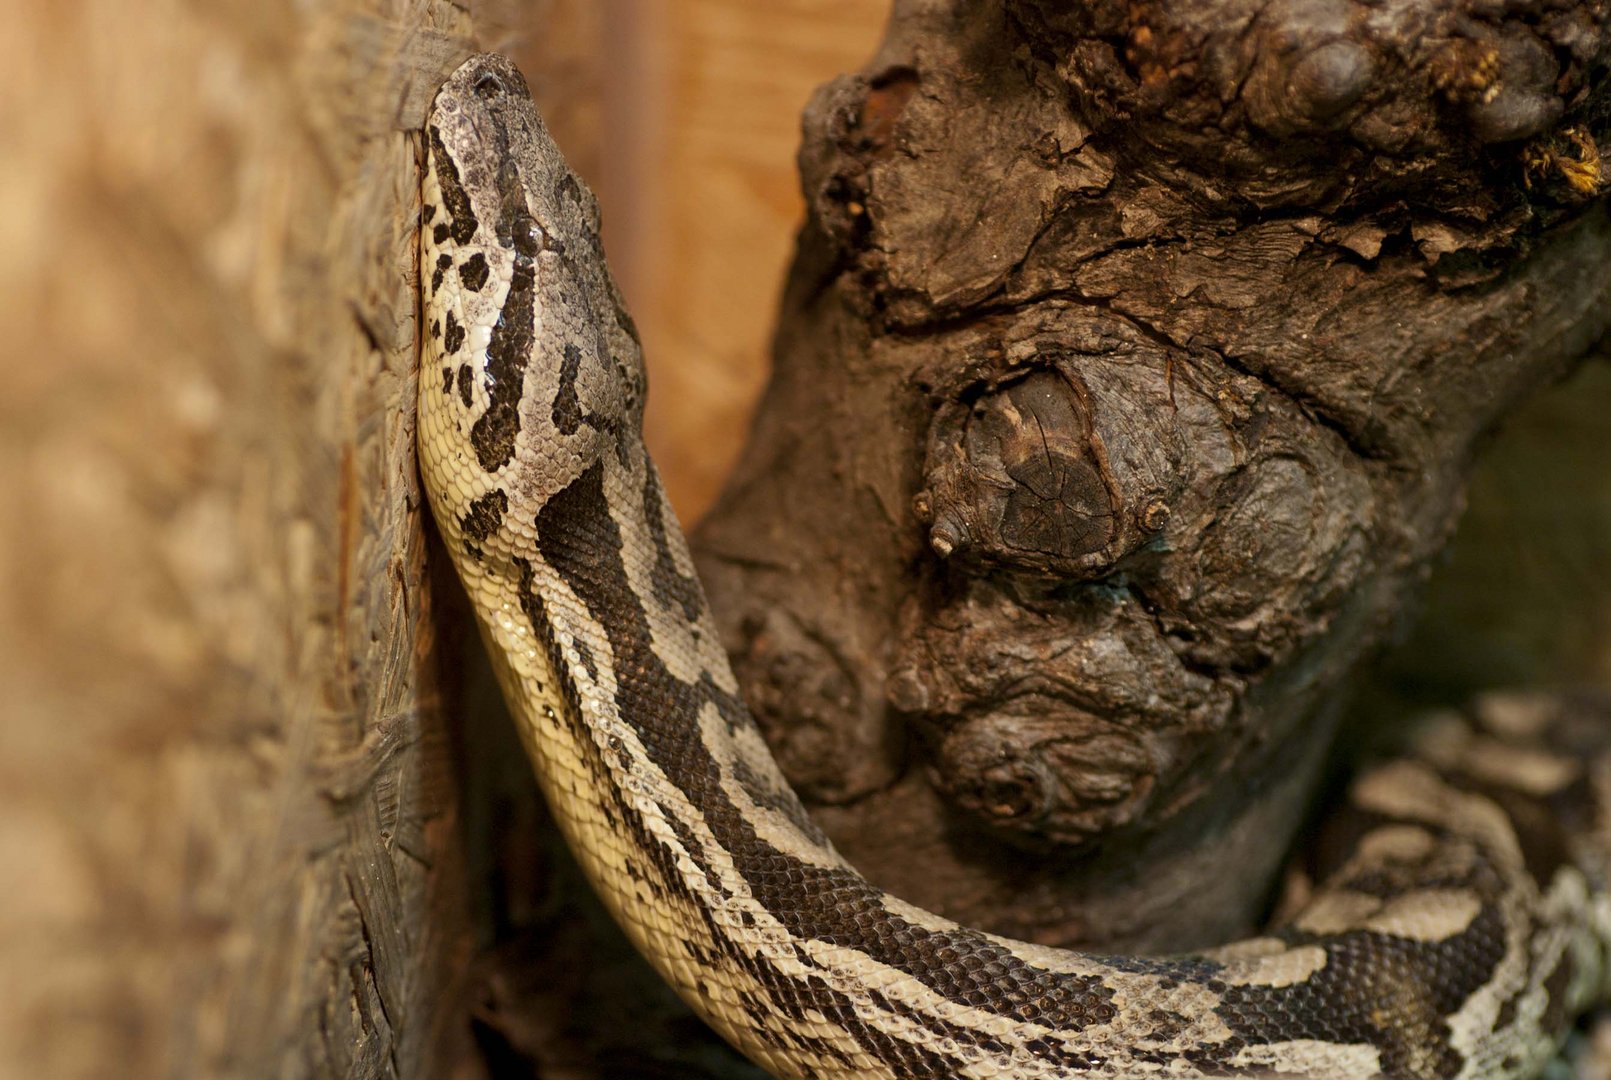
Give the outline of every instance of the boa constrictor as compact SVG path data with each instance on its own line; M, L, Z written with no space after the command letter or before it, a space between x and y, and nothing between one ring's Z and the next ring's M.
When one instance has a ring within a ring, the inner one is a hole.
M879 891L847 864L805 813L761 740L731 673L686 547L639 435L645 385L637 336L604 263L595 200L564 163L510 61L488 54L465 61L438 92L426 123L420 272L425 332L418 410L420 471L551 810L595 888L636 946L697 1013L750 1058L781 1077L964 1077L991 1078L1291 1075L1321 1078L1535 1076L1581 1010L1604 992L1607 913L1600 864L1611 848L1600 805L1611 778L1545 715L1485 733L1446 723L1422 740L1420 753L1365 773L1352 788L1353 852L1291 924L1225 948L1179 957L1094 956L1014 941L960 926Z

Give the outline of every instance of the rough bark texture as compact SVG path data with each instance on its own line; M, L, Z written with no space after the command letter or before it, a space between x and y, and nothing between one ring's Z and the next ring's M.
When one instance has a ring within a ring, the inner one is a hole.
M697 538L703 566L748 689L791 776L818 804L842 848L884 886L956 917L1041 941L1175 949L1245 930L1264 908L1278 864L1322 779L1345 677L1404 609L1456 521L1473 448L1527 393L1566 372L1611 326L1610 224L1594 147L1609 136L1605 6L1377 5L1339 3L1098 4L912 2L898 5L883 52L860 73L829 84L808 109L801 169L810 211L777 340L776 369L744 464Z
M9 10L1 39L0 315L8 329L0 439L0 792L0 1075L19 1077L445 1075L469 1044L457 987L472 947L455 736L444 718L413 444L418 127L433 89L469 47L467 16L449 4L385 5L32 4Z

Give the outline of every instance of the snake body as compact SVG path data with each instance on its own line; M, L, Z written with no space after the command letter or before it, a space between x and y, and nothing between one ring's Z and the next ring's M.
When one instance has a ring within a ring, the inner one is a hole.
M589 878L632 942L699 1015L751 1059L781 1077L1195 1077L1237 1075L1500 1078L1537 1075L1580 1011L1604 992L1607 915L1601 861L1611 848L1599 800L1611 786L1606 768L1547 722L1485 732L1452 722L1436 725L1417 753L1362 775L1351 793L1352 852L1291 924L1251 940L1187 957L1094 956L1018 942L963 927L881 892L847 864L807 815L761 740L732 675L686 547L640 437L645 386L637 337L603 260L595 201L559 155L511 62L484 54L464 62L439 91L426 121L420 268L425 346L419 389L418 441L422 478L549 805Z

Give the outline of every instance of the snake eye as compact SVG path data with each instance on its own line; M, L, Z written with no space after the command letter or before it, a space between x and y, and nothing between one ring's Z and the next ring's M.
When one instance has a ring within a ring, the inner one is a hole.
M473 89L478 96L485 98L496 96L504 91L504 85L498 77L488 72L479 76L473 84Z

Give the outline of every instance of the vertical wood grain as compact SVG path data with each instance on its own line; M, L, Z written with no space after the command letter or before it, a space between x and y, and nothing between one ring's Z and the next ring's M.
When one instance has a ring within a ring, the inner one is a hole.
M604 150L606 242L643 336L652 378L647 437L681 517L692 522L712 501L746 436L750 412L768 371L769 339L795 232L804 214L795 165L801 111L815 87L837 74L858 68L873 51L888 16L888 0L612 0L612 38L630 61L611 71L606 84L607 129L627 136L620 145Z
M427 1040L455 1005L447 988L468 939L456 790L425 585L426 540L413 454L418 131L430 93L469 45L465 13L445 4L232 5L213 10L162 0L149 4L21 5L0 42L0 145L0 304L8 385L0 405L0 711L0 1077L429 1075Z

